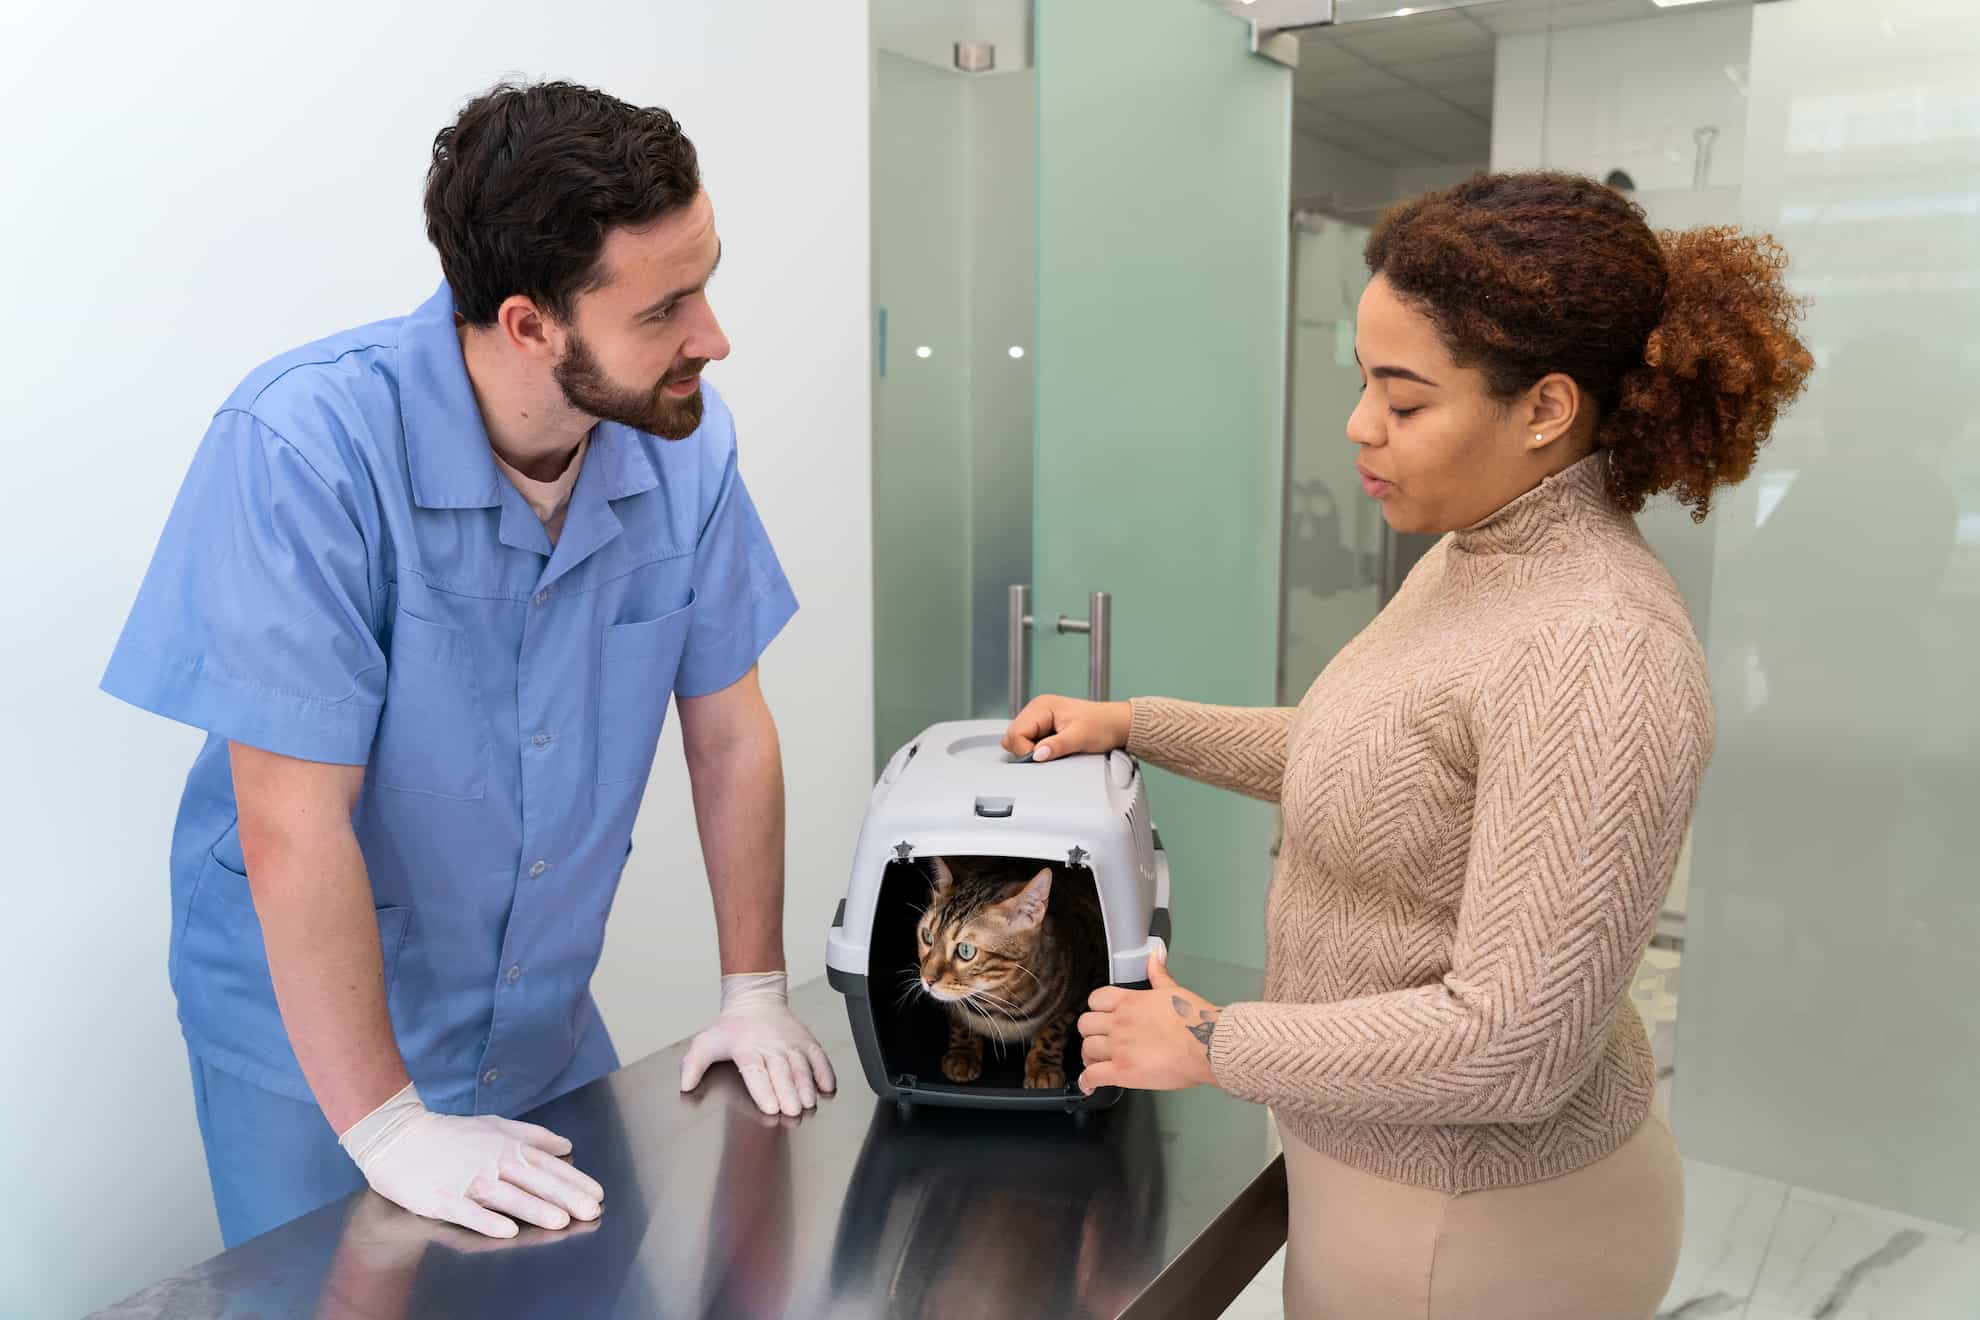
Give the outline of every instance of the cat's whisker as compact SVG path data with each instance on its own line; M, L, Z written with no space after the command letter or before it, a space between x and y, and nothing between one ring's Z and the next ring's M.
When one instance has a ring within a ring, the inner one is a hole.
M927 993L921 982L918 967L903 968L906 975L900 987L894 1007L898 1010L904 1008L913 1000L917 993Z
M1021 1011L1022 1006L1006 998L986 989L979 989L973 993L1015 1012Z
M973 994L956 1002L966 1011L976 1016L987 1019L1003 1015L995 1011L995 1006L983 1007L979 1005L978 996Z
M986 990L973 991L971 998L981 999L995 1010L997 1015L1011 1022L1014 1026L1020 1024L1023 1020L1021 1009L1016 1005Z

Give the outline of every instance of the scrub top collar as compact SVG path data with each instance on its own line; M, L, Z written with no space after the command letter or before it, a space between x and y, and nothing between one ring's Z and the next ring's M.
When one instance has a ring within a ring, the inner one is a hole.
M443 282L432 296L403 322L399 347L400 402L414 504L427 509L502 508L499 538L505 543L549 556L543 586L563 575L623 532L610 502L651 491L661 480L649 446L667 443L611 421L596 424L567 516L566 527L553 553L533 513L499 473L461 353L451 289Z

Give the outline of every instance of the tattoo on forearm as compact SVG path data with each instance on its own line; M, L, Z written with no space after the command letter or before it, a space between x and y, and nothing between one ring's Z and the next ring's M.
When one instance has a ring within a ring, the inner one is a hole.
M1197 1021L1186 1026L1186 1030L1203 1045L1207 1059L1210 1053L1218 1016L1215 1012L1208 1010L1193 1010L1191 1005L1180 996L1172 996L1172 1008L1187 1023L1194 1011Z

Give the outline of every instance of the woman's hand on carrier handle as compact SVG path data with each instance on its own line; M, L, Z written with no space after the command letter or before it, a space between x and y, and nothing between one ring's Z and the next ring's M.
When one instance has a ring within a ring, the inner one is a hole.
M1096 702L1055 695L1043 695L1032 700L1008 726L1002 746L1012 755L1042 761L1083 753L1103 753L1126 747L1130 733L1131 709L1128 701Z

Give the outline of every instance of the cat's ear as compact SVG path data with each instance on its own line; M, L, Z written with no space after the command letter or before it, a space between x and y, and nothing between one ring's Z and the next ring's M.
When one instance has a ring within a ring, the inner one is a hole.
M946 895L954 884L954 875L947 863L942 857L931 858L932 868L932 891L938 897Z
M1022 891L1002 904L1010 927L1015 930L1028 930L1038 927L1046 914L1053 874L1048 866L1038 872Z

